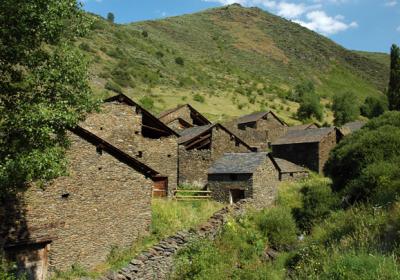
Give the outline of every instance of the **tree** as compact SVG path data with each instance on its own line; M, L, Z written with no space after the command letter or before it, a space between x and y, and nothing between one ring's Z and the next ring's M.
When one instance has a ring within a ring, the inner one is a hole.
M109 12L107 15L107 20L112 23L114 23L115 17L113 13Z
M334 115L334 123L336 126L340 126L348 122L353 121L359 116L359 108L356 101L356 95L352 92L346 92L339 94L335 95L333 101L332 108Z
M300 120L304 121L309 119L313 117L315 117L317 120L322 121L323 117L323 109L320 103L320 99L318 95L314 92L306 92L302 97L300 101L300 106L297 112L297 116Z
M64 173L65 169L64 151L68 144L66 129L74 126L84 118L85 114L95 107L95 103L91 99L91 92L88 83L87 66L85 58L73 45L75 38L84 34L88 27L88 21L76 0L60 0L56 1L38 0L34 1L16 0L1 0L0 5L0 26L5 27L0 29L0 177L0 195L15 191L16 187L24 186L33 181L52 179Z
M389 109L392 110L400 110L400 49L397 45L393 44L391 48L391 61L390 78L388 92Z
M388 107L387 101L382 99L383 98L371 97L367 97L364 103L361 107L360 110L362 115L368 118L373 118L377 117L381 115L386 111L387 111Z
M312 81L306 81L302 83L295 86L295 87L290 98L291 100L296 102L300 102L305 94L310 93L315 93L315 87Z
M387 112L380 117L371 120L358 132L346 138L338 144L332 152L328 161L325 166L325 173L331 177L333 182L333 190L341 193L350 203L362 200L369 200L382 205L397 199L400 194L400 120L400 112Z

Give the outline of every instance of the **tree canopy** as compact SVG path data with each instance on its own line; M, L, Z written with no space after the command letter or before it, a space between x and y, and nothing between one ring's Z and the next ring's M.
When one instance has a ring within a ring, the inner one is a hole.
M334 115L334 123L336 126L340 126L348 122L356 120L359 115L359 108L357 103L355 94L352 92L343 92L345 93L340 93L334 96L332 108Z
M95 103L91 99L91 93L88 83L86 60L73 45L73 40L86 32L89 23L76 0L45 1L3 0L0 4L0 26L5 27L0 29L0 171L0 194L32 181L52 179L65 171L64 151L67 146L66 129L74 126L83 119L86 113L95 107Z
M363 200L370 200L379 204L386 204L396 199L396 195L400 195L400 112L388 112L377 118L372 120L368 123L359 131L345 138L333 151L325 167L325 171L333 179L333 190L340 192L351 202Z

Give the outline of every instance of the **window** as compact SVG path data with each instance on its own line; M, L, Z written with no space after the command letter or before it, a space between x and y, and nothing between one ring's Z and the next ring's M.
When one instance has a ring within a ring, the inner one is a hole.
M230 174L229 176L231 181L237 181L238 179L238 175L236 174Z
M68 199L70 195L70 194L66 192L62 194L61 197L63 199Z
M143 156L143 152L142 151L138 151L137 157L142 158Z
M96 149L97 154L102 155L103 150L101 146L97 146Z

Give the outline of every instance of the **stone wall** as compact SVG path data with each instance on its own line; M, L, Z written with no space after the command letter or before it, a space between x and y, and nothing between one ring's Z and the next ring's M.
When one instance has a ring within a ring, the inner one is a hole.
M309 172L305 171L303 172L295 172L281 173L280 176L280 181L291 181L300 180L309 177Z
M207 171L213 162L211 156L211 150L195 150L197 149L187 151L185 147L181 145L179 148L179 169L178 176L180 185L185 184L190 184L194 186L200 188L207 184Z
M29 239L39 239L45 236L51 235L53 239L49 251L49 263L50 271L69 269L73 264L78 263L88 268L92 268L97 264L105 261L108 254L113 246L128 247L139 237L147 233L151 222L151 199L152 181L116 159L104 151L100 154L93 145L75 135L71 135L72 147L66 154L70 164L68 169L69 175L56 179L44 189L32 185L23 195L25 219L29 232Z
M164 280L169 278L174 269L174 258L177 252L188 245L191 242L200 238L206 238L214 240L222 228L222 226L226 223L228 215L236 216L241 215L244 213L247 201L243 200L230 207L226 207L216 212L207 222L196 229L180 232L163 240L156 245L142 253L134 259L124 268L117 272L111 272L100 280L129 280L133 279L138 280Z
M251 152L248 148L234 139L229 133L217 126L212 129L212 139L211 150L197 150L195 149L187 151L183 145L179 145L179 184L189 184L201 187L205 186L207 183L208 170L211 166L213 162L221 157L226 153L236 153Z
M334 130L328 134L319 144L319 168L318 172L321 174L323 173L323 169L325 165L325 164L329 158L330 151L336 146L338 142L337 135L335 130Z
M316 172L319 172L319 147L318 143L302 143L298 144L274 145L272 147L272 153L274 157L281 158L296 164L307 168Z
M96 113L89 115L85 122L81 124L82 127L99 136L126 153L142 162L158 172L162 175L168 176L169 193L176 189L177 184L178 156L177 137L173 136L154 139L143 137L141 133L142 129L142 115L137 113L135 107L116 102L110 102L102 105L100 113Z
M246 198L252 198L253 194L252 188L253 182L253 177L251 174L245 175L247 174L240 174L236 175L234 179L228 174L210 174L208 177L208 183L207 188L213 193L211 193L214 200L224 203L230 203L230 189L235 189L244 190Z
M264 164L259 167L256 171L253 176L253 187L252 185L253 194L251 198L253 198L255 207L258 208L263 208L268 207L272 205L276 197L277 190L279 182L279 174L275 167L269 158L268 158Z
M193 121L189 107L185 106L180 107L180 108L165 116L160 118L161 121L165 123L170 123L170 122L179 118L180 118L193 125Z

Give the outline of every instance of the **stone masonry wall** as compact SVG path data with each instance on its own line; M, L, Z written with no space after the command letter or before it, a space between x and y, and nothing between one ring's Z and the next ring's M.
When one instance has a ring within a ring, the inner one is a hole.
M151 199L152 181L146 178L128 166L120 162L105 152L100 155L96 151L96 147L75 135L71 135L72 147L66 154L69 161L69 176L60 177L44 189L33 186L24 193L26 211L25 219L31 231L29 237L33 239L48 235L56 236L50 246L49 257L50 271L69 269L72 264L77 263L89 268L105 260L113 246L129 247L138 237L147 233L151 222Z
M212 141L211 150L192 150L186 151L184 146L179 146L179 184L190 184L201 187L205 186L207 183L208 170L211 166L213 162L221 157L226 153L236 153L251 152L248 148L240 143L236 144L235 139L231 138L231 135L224 130L217 127L214 127L212 131Z
M275 145L272 146L272 153L274 157L281 158L307 168L316 172L319 172L319 148L318 143L306 143L302 144Z
M211 150L195 150L197 149L187 151L184 146L179 146L179 174L178 176L180 185L185 184L190 184L196 187L200 188L204 186L207 182L207 171L209 167L212 163L211 154Z
M268 158L263 165L260 166L256 171L253 176L253 184L252 188L253 192L252 197L254 201L255 208L264 208L272 205L275 200L278 186L279 182L279 173L269 158Z
M159 119L165 123L169 123L174 120L178 118L180 118L193 125L193 119L191 118L191 114L190 110L187 106L183 106L177 110Z
M230 198L229 189L236 189L245 190L245 198L252 198L253 193L252 188L253 180L252 175L237 175L235 180L232 180L229 174L214 174L209 176L207 188L213 193L211 193L214 200L224 203L230 203Z
M325 164L329 158L330 151L337 145L337 137L336 132L334 129L330 134L325 137L319 144L319 168L318 172L321 174L323 173L323 169L325 165Z
M89 115L85 122L81 124L81 126L109 142L126 153L144 163L155 170L168 177L168 185L170 195L177 185L178 155L177 136L164 137L159 139L144 138L141 134L142 115L135 112L135 107L116 102L102 104L102 112Z
M126 267L117 272L111 273L101 279L102 280L165 280L169 278L174 269L174 258L177 252L188 245L191 242L202 238L215 239L225 223L227 222L228 215L236 216L244 214L245 209L248 201L243 200L230 207L226 207L216 212L207 222L196 229L179 232L174 235L164 239L156 245L144 252L143 252L129 263Z

